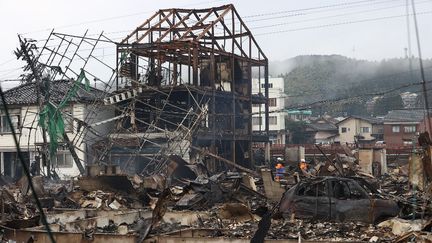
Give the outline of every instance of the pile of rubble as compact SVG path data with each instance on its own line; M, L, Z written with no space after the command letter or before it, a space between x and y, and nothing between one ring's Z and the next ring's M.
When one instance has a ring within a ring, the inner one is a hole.
M307 173L297 170L297 178L286 178L280 182L273 181L272 175L264 169L260 178L245 173L233 172L226 172L210 175L202 164L189 165L178 157L174 157L165 174L130 177L122 174L98 174L60 183L47 181L40 177L32 178L47 215L47 220L52 231L61 237L67 233L73 234L80 233L87 240L99 239L104 235L124 240L131 239L142 241L148 238L177 236L195 232L202 237L219 237L243 239L249 239L257 232L264 232L265 239L302 239L314 241L357 241L380 242L406 242L413 239L429 239L432 223L426 219L432 215L428 193L413 189L404 168L398 168L383 176L376 178L360 172L357 159L346 154L334 155L321 162L317 160L313 169ZM401 209L398 216L375 224L355 221L338 222L333 220L301 219L299 214L293 214L283 218L279 213L282 193L294 185L288 181L300 180L304 183L318 181L320 177L338 181L356 180L360 185L375 186L377 190L365 188L367 192L380 193L380 198L396 201ZM40 222L40 218L28 192L27 181L23 180L15 184L4 185L0 192L2 207L2 226L5 231L3 239L17 239L15 235L18 229L20 240L26 241L35 234L42 234L44 229ZM268 196L270 190L274 195L275 200L270 200Z

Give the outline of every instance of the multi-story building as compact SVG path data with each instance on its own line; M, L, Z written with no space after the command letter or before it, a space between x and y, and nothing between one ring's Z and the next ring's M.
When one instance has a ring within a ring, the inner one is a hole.
M92 88L88 91L81 87L77 91L76 96L70 99L67 105L60 111L63 115L65 131L66 135L73 144L80 163L84 166L85 164L93 161L92 152L92 144L100 137L106 136L112 129L112 124L108 122L102 122L114 116L114 111L108 107L104 107L104 109L96 109L99 103L98 98L106 94L105 92ZM43 165L42 154L44 143L42 134L42 130L39 124L39 109L37 93L37 86L35 82L24 84L6 91L5 96L12 122L19 141L19 145L27 165L32 161L39 161L42 172L46 174L46 165ZM12 131L7 122L7 118L3 110L0 114L0 161L1 175L13 178L18 179L23 175L22 168L12 134ZM72 156L69 148L64 140L58 142L59 146L55 155L50 157L50 171L54 170L61 178L66 178L79 175L80 171ZM54 104L59 104L63 100L70 89L75 84L69 81L62 80L51 82L49 91L50 95L50 102ZM49 146L49 135L47 141Z
M268 74L268 60L240 18L232 4L219 7L203 9L162 9L150 17L136 29L117 44L118 67L119 75L114 94L105 99L105 103L116 107L118 116L125 117L116 123L118 129L111 134L109 143L102 141L96 146L103 158L102 162L118 164L123 171L133 174L138 173L150 174L163 173L171 160L170 155L176 155L188 162L203 161L210 171L226 170L226 167L219 166L221 159L246 167L252 167L254 163L252 148L253 143L268 141L267 133L256 135L252 131L252 104L264 104L267 99L263 88L263 97L252 93L252 74L259 70ZM220 25L224 27L229 35L215 31ZM229 15L233 25L225 26ZM246 50L246 45L237 43L249 42Z
M384 118L384 139L387 145L396 146L411 145L417 141L416 133L425 131L423 123L425 115L423 110L391 110Z
M285 105L284 82L283 78L269 78L268 91L269 89L269 137L270 141L274 144L286 144L286 139L285 120L287 116L287 113L285 109ZM265 109L264 104L253 104L252 113L253 111L252 124L252 130L255 132L263 132L265 127L265 119L264 115ZM264 93L264 79L253 79L252 90L252 94L260 94Z

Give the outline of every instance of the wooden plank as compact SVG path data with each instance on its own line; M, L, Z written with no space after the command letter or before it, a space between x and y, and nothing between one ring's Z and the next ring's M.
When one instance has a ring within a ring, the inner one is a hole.
M227 164L232 166L240 170L251 174L255 176L259 176L257 172L254 171L237 164L229 160L217 155L210 152L194 146L191 146L191 148L196 150L200 152L210 156L218 160L222 161Z

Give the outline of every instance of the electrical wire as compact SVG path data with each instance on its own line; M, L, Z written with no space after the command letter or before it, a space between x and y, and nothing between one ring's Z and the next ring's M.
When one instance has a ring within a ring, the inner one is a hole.
M55 29L62 29L67 28L84 25L87 24L97 23L110 21L112 20L119 19L136 16L144 14L153 13L153 11L142 11L144 12L140 12L123 15L114 16L110 17L91 20L65 25L55 27ZM183 5L179 7L182 7L196 6L198 5L211 3L224 1L226 0L215 0L213 1L204 1L196 3ZM45 29L41 29L23 33L21 33L21 35L25 35L35 33L37 33L49 31L54 28L43 28Z
M406 88L414 86L422 85L422 82L414 82L408 84L402 85L395 88L389 89L388 90L369 93L365 93L352 96L347 96L339 97L331 99L326 99L312 102L304 104L291 105L281 109L270 111L270 113L275 113L282 112L286 110L295 109L302 109L314 107L324 105L328 105L334 103L345 101L354 100L367 97L374 96L383 96L390 93ZM255 112L252 114L261 114L265 112L263 112ZM427 83L432 83L432 81L427 81Z
M323 16L319 17L295 21L284 22L275 24L260 26L250 26L249 28L256 30L257 29L268 28L286 25L290 25L296 23L302 23L320 20L325 20L336 17L346 16L350 16L358 14L369 13L378 11L387 10L394 8L404 7L406 5L404 4L399 4L401 5L397 5L389 7L385 7L373 9L364 10L355 12L345 13L340 14ZM421 2L419 3L430 3L430 0Z
M369 18L352 21L348 21L336 23L332 23L323 25L315 25L304 27L290 29L257 33L256 32L255 36L259 36L272 34L276 34L288 32L292 32L305 30L314 29L326 28L336 26L353 24L366 22L370 22L382 20L398 18L402 17L406 17L406 14L402 15L396 15L379 17L373 18ZM249 27L251 30L276 27L290 24L295 23L302 23L317 20L326 19L334 17L355 14L360 13L364 13L376 11L390 9L388 8L400 7L404 5L398 5L396 6L388 7L384 8L361 11L353 13L347 14L341 14L337 15L320 17L311 19L302 20L290 22L285 22L281 23L262 26L255 26ZM426 12L421 12L416 15L432 14L432 11L424 11ZM131 31L115 31L114 33L120 33L129 32ZM215 35L221 35L224 33L220 32ZM424 1L420 3L427 3Z
M13 61L17 59L16 58L12 58L8 60L7 60L4 62L0 63L0 66L4 65Z
M288 13L307 11L319 9L325 9L329 8L345 6L349 6L362 3L367 3L367 6L370 6L370 4L375 3L377 3L394 2L394 0L379 1L375 0L361 0L363 1L349 2L345 2L343 3L326 5L299 9L287 10L272 12L263 13L251 15L247 15L243 17L244 19L251 18L266 16L271 16ZM355 6L353 7L357 7L359 6ZM360 6L365 6L363 5L362 5Z
M372 22L382 20L392 19L397 18L406 17L405 13L402 15L397 15L380 17L363 19L354 21L350 21L335 23L320 25L311 26L298 28L289 29L274 31L267 32L255 34L255 36L259 36L266 35L276 34L288 32L292 32L305 30L318 29L332 27L336 26L353 24L357 23ZM425 12L421 12L417 13L417 15L421 15L432 14L432 11L423 11Z

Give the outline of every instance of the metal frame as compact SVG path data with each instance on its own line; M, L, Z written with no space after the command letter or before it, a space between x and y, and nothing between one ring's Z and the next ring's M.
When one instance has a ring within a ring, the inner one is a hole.
M158 11L117 44L117 78L116 87L120 98L112 98L123 108L130 107L129 103L134 102L143 104L142 100L156 100L165 94L184 94L183 100L188 104L177 111L186 117L185 108L193 107L194 115L185 122L161 120L169 106L151 107L146 103L146 107L157 114L157 120L147 120L137 117L132 109L134 119L143 125L148 124L162 128L175 124L188 128L193 145L201 144L212 153L246 167L253 166L252 144L257 141L253 136L251 121L253 103L263 103L263 99L252 95L252 67L263 68L265 77L265 132L268 136L268 79L268 59L232 4L203 9L163 9ZM209 126L207 132L196 126L191 130L192 125L195 124L198 116ZM199 109L203 104L209 109L204 120ZM214 156L210 167L219 167ZM164 104L173 104L167 95ZM228 124L221 130L216 127L222 123ZM222 110L222 103L229 104ZM124 74L123 70L128 70L129 74Z

